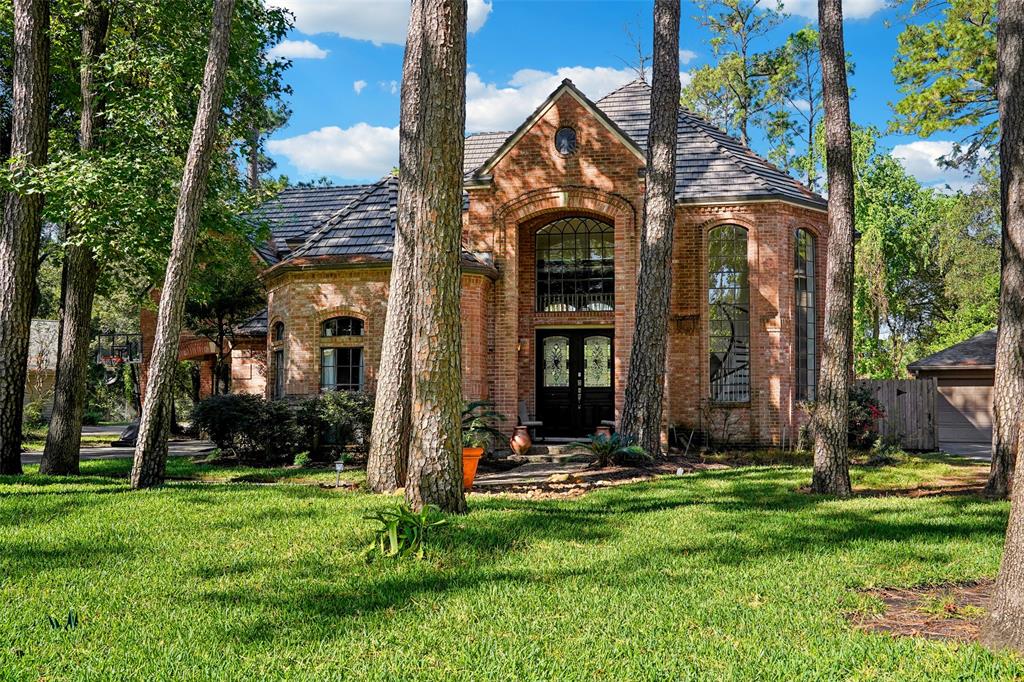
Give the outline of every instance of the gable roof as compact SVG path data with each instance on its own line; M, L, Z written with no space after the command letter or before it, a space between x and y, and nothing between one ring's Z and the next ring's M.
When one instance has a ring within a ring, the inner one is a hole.
M546 98L522 124L498 146L488 158L472 174L474 178L480 178L486 175L544 115L548 112L558 99L565 95L571 96L600 122L632 152L642 161L645 160L645 153L633 140L630 136L626 133L596 105L577 89L570 79L566 78L554 92Z
M951 369L986 369L995 367L997 329L992 329L926 357L909 364L908 371L915 372L922 370Z
M393 245L393 230L397 214L397 202L398 182L396 177L388 176L368 186L347 206L320 224L302 246L293 251L289 258L294 259L346 256L360 256L372 259L390 259Z
M697 115L679 107L677 127L676 202L681 203L707 203L779 199L822 210L828 206L825 199L755 153L742 143ZM592 104L567 78L518 130L499 142L500 133L486 133L470 136L467 141L473 140L473 156L466 156L467 177L479 182L537 119L544 114L563 93L571 94L645 159L650 113L650 86L642 80L634 80ZM468 167L485 154L487 145L493 147L490 156L475 168Z

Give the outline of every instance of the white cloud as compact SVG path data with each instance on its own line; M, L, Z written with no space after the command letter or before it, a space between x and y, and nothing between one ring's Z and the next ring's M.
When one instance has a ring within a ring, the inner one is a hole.
M360 95L363 90L367 85L367 82L364 80L358 80L353 83L353 89L356 94Z
M688 72L680 72L680 83L682 88L686 87L691 83L692 79L692 75Z
M688 64L698 57L697 53L694 51L686 49L681 49L679 52L679 60L682 65Z
M267 141L267 149L272 153L282 155L301 172L312 174L325 174L354 179L371 179L383 176L398 163L399 128L379 127L360 122L345 130L334 125L293 137Z
M940 165L939 159L952 153L954 146L953 141L937 140L918 140L910 143L895 145L890 154L899 161L906 171L925 185L941 188L947 185L954 190L959 189L966 189L973 185L976 179L974 174Z
M485 82L474 71L467 74L467 132L509 130L518 127L560 84L563 79L568 78L588 97L594 101L635 78L633 70L607 67L561 67L554 73L533 69L523 69L516 72L505 86Z
M287 9L294 13L296 29L306 34L333 33L343 37L369 41L376 45L389 44L404 44L407 33L410 6L408 0L270 0L270 4ZM474 33L484 25L492 9L492 3L487 0L468 0L467 28L470 33Z
M285 40L273 47L268 54L270 58L301 59L325 59L330 52L321 48L314 43L308 40L295 41L293 40Z
M886 6L886 0L843 0L843 13L844 19L861 19L868 18L882 9ZM818 19L818 5L817 0L784 0L784 8L785 12L814 20Z
M379 81L378 84L381 90L388 93L392 95L397 95L399 92L399 81L395 80L391 80L387 81Z
M805 99L797 99L792 101L793 107L797 110L806 113L810 111L811 105L809 101Z

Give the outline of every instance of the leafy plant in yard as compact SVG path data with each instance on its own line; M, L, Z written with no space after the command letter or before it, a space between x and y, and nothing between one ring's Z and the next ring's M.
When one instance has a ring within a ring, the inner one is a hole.
M493 402L485 400L466 402L462 412L462 435L464 447L478 447L486 449L492 444L495 439L501 439L503 435L497 427L497 423L506 420L505 416L494 410Z
M69 610L64 622L50 615L47 616L50 627L54 630L72 630L77 628L78 624L78 617L74 610Z
M311 458L308 451L303 451L298 453L295 457L293 461L293 465L297 467L302 468L308 467L311 462Z
M608 436L603 434L591 435L588 440L580 443L583 448L596 457L598 466L608 466L612 464L627 465L639 464L651 461L653 458L642 448L631 440L621 437L618 433Z
M849 396L849 421L848 430L850 447L867 448L874 444L877 434L877 421L885 417L885 412L881 404L868 388L855 386L850 389Z
M390 557L414 556L419 559L423 559L429 530L446 524L448 520L438 517L440 510L435 506L427 504L419 514L413 512L403 503L394 509L379 511L364 517L365 520L374 521L380 525L374 530L375 538L369 549L378 551L381 556Z

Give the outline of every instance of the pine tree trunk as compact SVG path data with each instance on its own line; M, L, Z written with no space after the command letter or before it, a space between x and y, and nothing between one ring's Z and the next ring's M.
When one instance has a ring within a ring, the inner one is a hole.
M43 195L10 193L3 196L3 221L0 227L0 474L20 474L23 401L27 370L31 312L41 226ZM28 171L46 163L47 146L49 69L49 0L14 0L14 49L12 95L11 155L16 169Z
M1024 105L1019 103L1022 85L1021 54L1021 1L1004 0L1000 3L998 60L1000 72L999 89L1001 141L1000 146L1002 232L1000 306L996 354L994 390L994 424L991 468L985 494L1003 499L1008 495L1017 453L1018 433L1023 412L1020 407L1024 401L1024 219L1022 215L1021 192L1024 188L1021 154L1024 137L1020 130L1024 122Z
M375 406L367 468L367 486L375 492L391 492L405 485L408 459L412 385L411 378L412 311L414 303L414 245L416 221L414 210L416 193L421 189L417 164L420 157L420 132L423 55L423 0L412 0L403 67L401 101L398 212L381 358L378 371Z
M1012 378L1019 384L1021 373L1021 337L1022 303L1021 250L1024 246L1024 0L1000 0L997 28L997 84L1000 129L1001 209L1003 228L1002 290L1000 300L1000 330L997 345L997 392L1000 385L999 370L1016 373ZM1010 647L1024 653L1024 494L1024 467L1016 467L1013 473L1013 494L1003 557L988 615L981 634L982 643L996 648ZM1011 323L1017 339L1016 353L1008 363L1003 345L1007 321ZM1019 449L1024 432L1018 422L1018 440L1013 443ZM1008 280L1012 276L1014 290L1007 291ZM1014 258L1007 259L1007 248L1015 251Z
M827 281L823 351L819 377L819 394L814 416L815 447L812 489L817 493L845 496L851 495L848 455L849 382L851 377L854 246L854 203L851 134L843 32L841 0L819 0L820 49L821 53L828 191L828 222Z
M189 276L194 258L200 214L207 188L207 182L226 77L230 29L235 0L215 0L209 48L199 103L181 185L174 225L171 252L161 293L155 337L131 476L132 488L139 489L163 483L167 453L167 442L172 420L172 387L178 359L179 341Z
M463 135L465 120L466 0L425 0L423 8L423 81L418 185L413 210L417 220L415 239L414 272L416 287L412 324L412 381L413 391L409 467L404 495L411 507L418 510L431 503L448 512L465 512L465 500L462 487L460 286Z
M648 135L647 178L637 288L635 327L620 431L628 438L633 439L650 455L661 454L661 434L669 306L670 302L672 249L675 221L674 209L678 105L680 95L679 56L680 0L656 0L654 8L654 48L650 123Z
M91 249L87 245L71 244L66 247L62 275L60 322L57 365L55 374L53 410L39 472L54 475L77 474L79 470L79 453L89 359L92 308L100 270ZM105 50L109 13L99 0L86 0L83 13L80 77L81 104L79 143L83 151L94 150L99 126L100 101L95 89L93 66ZM68 237L74 237L74 225L68 225Z

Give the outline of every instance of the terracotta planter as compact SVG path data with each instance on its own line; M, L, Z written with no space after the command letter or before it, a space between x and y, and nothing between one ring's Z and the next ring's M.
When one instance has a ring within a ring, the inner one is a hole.
M528 453L532 445L532 440L529 433L528 427L524 426L516 426L514 433L509 442L510 447L516 455L523 456Z
M474 481L479 461L484 452L484 448L474 447L464 447L462 451L463 465L463 480L464 490L470 490Z
M597 436L603 436L607 438L610 438L612 434L611 431L611 427L604 425L600 425L596 427L595 434Z

